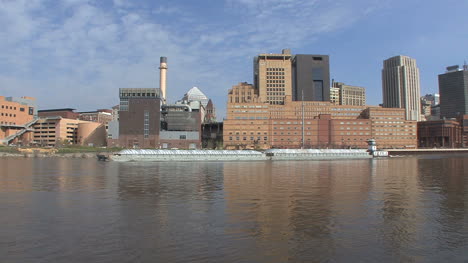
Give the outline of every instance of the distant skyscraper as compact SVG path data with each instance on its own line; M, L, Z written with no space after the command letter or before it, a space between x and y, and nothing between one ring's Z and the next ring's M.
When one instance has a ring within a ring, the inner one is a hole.
M293 100L298 101L304 100L305 101L330 101L330 79L329 60L329 56L325 55L305 55L299 54L294 56L293 63Z
M258 94L261 100L270 104L284 104L284 100L285 96L291 96L292 94L291 62L292 58L290 50L284 49L281 54L261 54L254 58L254 85L258 92Z
M407 121L408 120L421 121L420 98L420 85L419 70L416 64L416 60L406 56L395 56L384 61L383 65L382 76L383 100L383 106L387 108L404 108Z
M452 118L458 117L460 115L468 114L468 67L465 65L463 69L459 69L458 64L457 66L447 67L447 72L438 76L439 83L440 103L440 109L441 117Z

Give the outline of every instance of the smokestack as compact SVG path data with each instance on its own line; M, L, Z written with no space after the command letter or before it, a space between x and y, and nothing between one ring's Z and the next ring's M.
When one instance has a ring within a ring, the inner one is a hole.
M167 65L167 57L160 57L160 68L159 66L160 72L160 85L161 95L163 103L164 105L166 102L166 83Z

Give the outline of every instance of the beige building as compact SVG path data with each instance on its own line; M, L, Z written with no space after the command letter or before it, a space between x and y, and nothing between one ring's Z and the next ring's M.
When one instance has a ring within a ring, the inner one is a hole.
M284 103L284 96L292 96L292 56L290 50L284 49L281 54L261 54L256 57L254 61L254 83L261 101L265 101L273 105L280 105Z
M365 88L356 86L347 85L340 82L336 82L332 84L334 85L333 89L335 94L333 94L334 98L335 104L342 105L366 106L366 99ZM332 102L332 93L330 97Z
M382 76L383 102L383 106L386 108L405 108L405 116L406 120L421 121L420 98L420 83L419 70L416 64L416 60L406 56L395 56L384 61L383 65Z
M330 89L330 102L333 104L338 105L340 104L340 100L339 89L340 88L332 87Z
M90 146L106 146L106 132L105 125L101 123L63 118L59 116L55 117L47 117L41 118L33 125L34 131L34 142L39 145L53 147L74 144Z

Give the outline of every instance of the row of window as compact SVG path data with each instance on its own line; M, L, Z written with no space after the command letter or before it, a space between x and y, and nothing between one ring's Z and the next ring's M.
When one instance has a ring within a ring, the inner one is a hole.
M16 122L5 122L1 121L0 124L9 125L16 125Z
M237 132L236 130L235 135L239 135L241 134L238 130ZM254 135L256 133L254 132L250 132L250 135ZM229 132L229 135L233 135L234 134L233 132ZM247 135L247 132L242 132L243 135ZM257 132L257 135L261 135L261 132ZM267 135L267 132L264 132L264 135Z
M154 93L121 93L120 96L123 97L131 97L129 96L136 97L134 96L143 97L154 97L157 95Z
M270 71L278 71L283 72L286 70L283 68L266 68L267 72Z
M13 114L9 113L11 114L5 113L1 113L0 116L11 117L16 117L16 114Z
M261 107L266 108L268 108L268 106L264 105L266 106L261 106L257 105L253 106L255 105L248 105L250 106L244 105L235 105L234 108L263 108Z
M260 141L261 139L261 137L250 137L251 142L252 141L256 140ZM246 141L248 137L243 137L243 139L241 140ZM263 140L266 141L267 141L268 137L263 137ZM240 137L236 137L236 139L235 140L239 141L240 139ZM229 137L229 140L232 141L233 139L233 137Z
M285 96L285 92L267 92L267 96Z
M267 80L267 83L285 83L285 80Z
M273 75L284 75L284 72L269 72L267 71L266 75L268 76L266 77Z
M267 87L283 87L284 89L285 85L283 84L267 84Z
M254 117L243 117L237 116L234 118L238 120L241 119L247 120L248 119L253 120L258 119L256 120L268 119L268 117L258 117L260 116Z

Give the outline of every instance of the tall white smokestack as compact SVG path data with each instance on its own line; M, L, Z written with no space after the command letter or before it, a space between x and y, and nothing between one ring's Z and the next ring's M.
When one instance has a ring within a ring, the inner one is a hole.
M166 83L167 65L167 57L160 57L160 68L159 66L160 72L160 85L161 95L163 103L164 105L166 102Z

